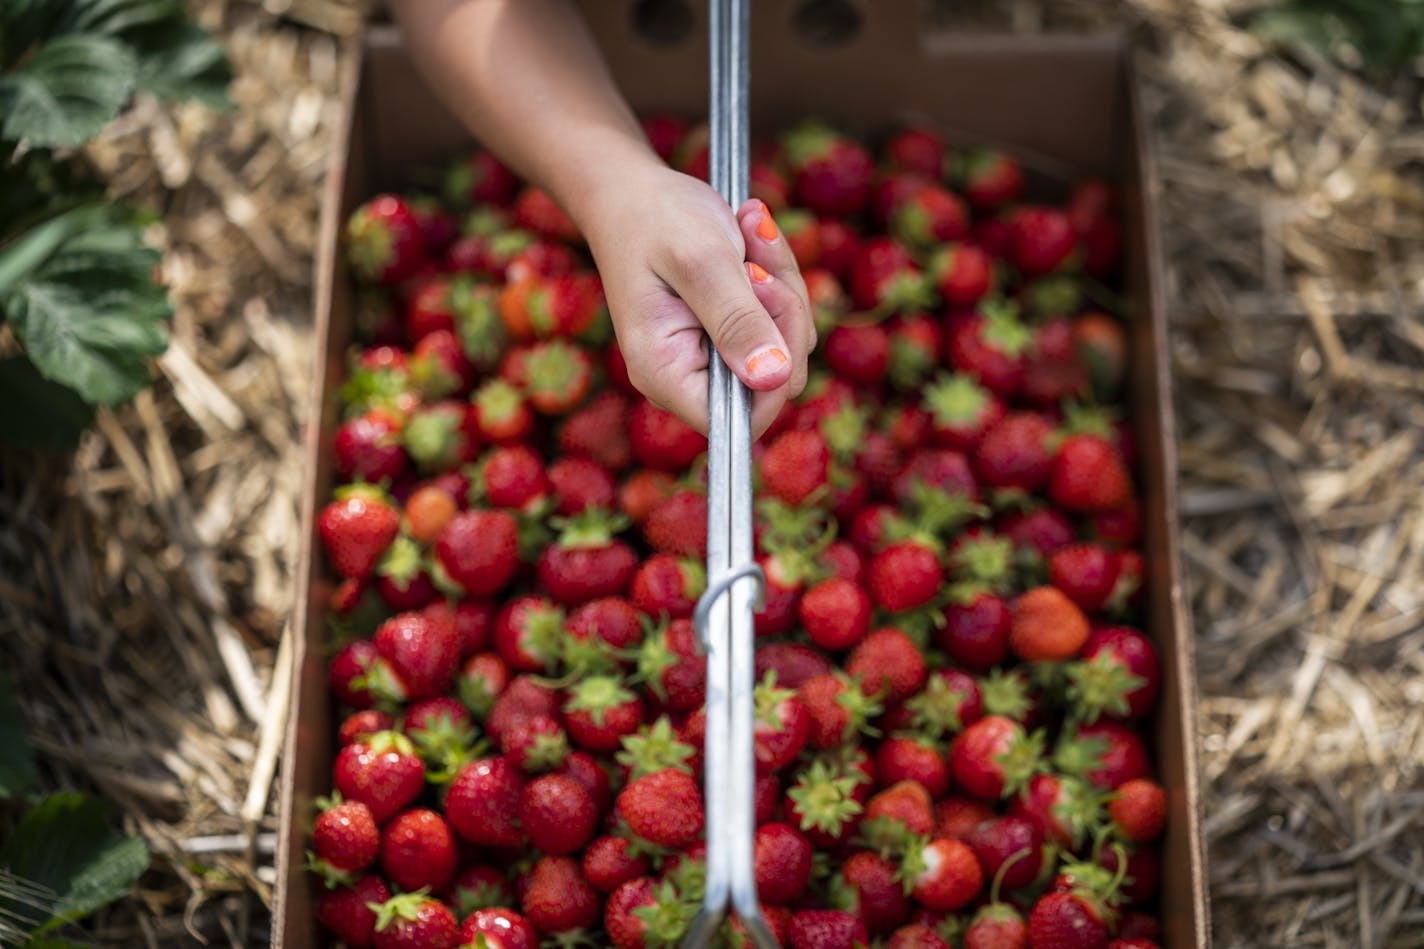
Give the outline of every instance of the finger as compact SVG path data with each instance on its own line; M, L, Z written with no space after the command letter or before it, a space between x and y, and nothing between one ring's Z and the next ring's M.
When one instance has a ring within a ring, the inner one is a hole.
M673 247L657 273L691 308L734 374L753 390L771 390L786 384L792 377L792 350L770 315L752 290L751 281L738 249L731 242L714 239L710 241L684 242Z
M753 440L759 439L774 421L791 396L789 383L774 390L762 391L753 393L752 412L752 434Z
M809 308L804 296L791 284L778 278L753 262L748 262L747 267L753 290L759 302L765 307L790 347L792 370L788 383L790 397L796 397L804 388L807 376L807 360L815 344L814 325L809 315Z
M648 399L705 435L708 429L707 376L707 355L703 342L703 331L683 301L656 280L650 282L625 305L612 305L611 310L618 344L625 357L630 381ZM666 327L677 327L669 332Z
M806 292L794 254L777 225L768 207L759 199L751 199L742 205L737 214L739 224L746 246L746 259L754 262L805 296Z

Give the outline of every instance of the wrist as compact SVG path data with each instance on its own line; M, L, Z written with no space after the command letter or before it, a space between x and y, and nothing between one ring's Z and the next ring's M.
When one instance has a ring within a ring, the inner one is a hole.
M551 194L590 242L594 240L602 222L628 204L631 196L638 195L645 182L668 168L646 142L639 129L635 135L616 129L600 129L591 131L562 150L558 167L550 171L548 186Z

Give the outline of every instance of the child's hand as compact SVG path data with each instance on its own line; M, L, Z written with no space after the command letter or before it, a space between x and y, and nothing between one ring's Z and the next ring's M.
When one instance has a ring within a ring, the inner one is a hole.
M704 433L708 424L708 354L702 337L705 328L735 375L754 391L752 423L754 438L766 430L788 398L798 395L805 385L807 358L817 342L806 290L791 251L762 202L751 199L733 214L721 197L705 183L649 161L599 197L588 197L582 224L599 267L615 328L633 382L649 399Z

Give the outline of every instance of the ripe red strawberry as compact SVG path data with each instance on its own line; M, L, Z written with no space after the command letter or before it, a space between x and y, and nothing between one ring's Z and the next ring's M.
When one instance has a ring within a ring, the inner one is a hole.
M884 144L883 155L885 162L894 168L915 173L932 180L938 180L944 171L945 147L942 137L932 129L920 126L909 126L894 133Z
M1116 586L1122 567L1122 553L1094 544L1074 544L1055 551L1049 558L1049 575L1051 583L1086 612L1097 612L1106 605Z
M995 901L981 908L973 917L964 933L964 949L1029 949L1026 921L1018 911L1008 904Z
M1108 439L1089 433L1078 433L1067 436L1059 447L1048 488L1051 499L1065 510L1076 512L1096 512L1123 508L1132 498L1132 480L1120 452Z
M613 536L623 523L595 507L567 520L555 542L544 549L536 566L540 584L556 601L568 605L577 605L594 599L621 595L626 589L637 567L637 555L629 545Z
M843 312L848 308L844 290L840 282L848 278L851 265L857 254L861 243L861 236L849 222L833 217L824 217L818 222L820 250L820 269L803 272L814 311Z
M546 473L556 502L555 513L563 517L573 517L593 507L611 511L617 503L617 484L611 472L597 461L589 457L567 456L557 458L549 464Z
M381 731L393 730L395 723L393 718L385 712L374 709L365 709L352 714L343 721L339 729L338 746L345 746Z
M378 698L372 693L372 686L378 683L372 673L376 671L378 662L383 664L372 640L355 640L345 646L333 656L328 668L328 685L333 694L342 704L358 709L369 709ZM398 692L404 687L390 675L392 687Z
M789 431L783 433L765 447L757 466L762 489L766 494L792 505L800 504L827 483L830 464L830 454L824 438L818 431Z
M517 847L523 842L524 836L517 819L524 780L518 769L505 757L501 756L468 763L449 785L444 802L445 818L459 838L474 844L492 847Z
M1028 205L1014 209L1009 219L1010 239L1009 257L1022 274L1031 277L1049 273L1064 267L1069 263L1076 246L1076 234L1066 214L1056 208Z
M399 531L399 514L388 502L383 492L373 486L357 484L338 489L336 499L325 506L319 515L318 526L327 555L334 569L342 576L362 578L368 576Z
M1079 848L1089 833L1096 829L1101 820L1102 802L1098 794L1079 779L1050 773L1033 775L1024 790L1012 800L1008 813L1029 819L1038 825L1047 841L1069 850Z
M461 925L459 938L461 946L483 947L487 949L538 949L540 941L538 932L526 917L511 909L501 906L478 909L469 915Z
M796 202L819 214L848 217L860 210L869 198L875 168L873 159L863 146L820 123L806 122L784 135L780 143L793 179L793 192Z
M984 435L974 460L976 474L985 485L997 488L1014 488L1029 492L1039 491L1047 485L1054 472L1054 455L1049 446L1053 433L1053 426L1043 415L1032 412L1011 412Z
M474 422L482 439L497 445L518 443L529 438L534 429L534 415L523 395L515 386L497 376L487 380L476 390L471 399Z
M588 928L598 921L602 909L599 895L583 876L577 861L568 856L543 856L535 864L523 884L522 906L529 921L542 933L550 935Z
M985 671L1003 662L1009 652L1009 637L1011 626L1011 611L1007 602L1001 597L985 590L970 590L964 598L952 599L944 608L945 624L937 633L937 642L954 661L973 671Z
M936 551L919 540L904 540L890 545L872 555L867 570L867 587L877 606L892 613L910 610L930 602L939 591L943 576Z
M559 855L572 854L584 846L594 835L598 815L593 799L579 783L564 775L552 774L535 778L526 785L521 793L519 805L519 821L531 845L546 854Z
M602 292L596 275L588 272L548 276L532 273L519 277L512 276L500 293L499 302L500 315L511 338L520 341L558 337L578 337L591 326L603 304Z
M459 672L456 689L463 704L470 710L477 720L483 721L489 715L497 697L502 693L509 683L509 668L495 652L482 652L466 658Z
M1151 768L1143 739L1135 730L1116 722L1102 720L1080 726L1075 732L1062 735L1054 752L1054 759L1061 769L1080 776L1097 787L1112 790L1132 779L1150 777Z
M391 410L375 406L344 422L337 430L333 438L333 459L338 476L346 480L362 480L373 484L393 482L406 471L408 460L401 438L401 421Z
M568 699L564 705L565 721L571 737L582 748L596 752L610 752L622 747L623 737L636 733L644 718L642 701L636 693L625 688L617 679L610 676L597 675L581 679L570 687Z
M851 262L847 279L847 289L857 310L887 313L902 310L918 310L927 307L931 301L928 282L910 251L891 236L871 237L859 246Z
M779 213L789 206L790 183L776 164L753 155L749 163L749 189L751 197L761 200L771 213Z
M425 249L419 221L406 200L396 195L383 194L370 199L355 210L347 222L345 231L347 259L358 280L393 287L412 275L424 261Z
M1010 636L1010 646L1016 655L1028 662L1060 661L1072 658L1080 652L1089 637L1090 625L1082 610L1057 588L1052 586L1040 586L1026 591L1013 603Z
M560 278L573 275L580 270L579 258L569 246L548 240L538 240L520 249L506 263L502 276L506 284L521 282L529 277ZM595 300L599 299L598 283L588 281L593 274L584 271L574 283L571 294L567 285L552 280L556 288L551 295L556 302L562 296L598 310L588 299L581 299L581 295L589 295ZM556 323L556 332L585 318L581 309L566 311L577 314L572 322ZM575 333L559 332L560 335L578 335Z
M810 269L818 266L820 254L820 231L816 217L805 208L791 207L775 215L774 222L791 250L800 269Z
M825 672L809 678L799 686L798 695L810 718L808 742L812 747L824 749L838 747L853 740L859 733L867 729L870 721L881 711L881 705L863 691L860 685L841 672Z
M935 820L932 833L933 837L967 840L970 834L980 825L995 818L996 814L995 810L983 802L976 799L959 795L951 795L937 802L934 811Z
M542 509L552 490L541 455L525 443L493 447L480 461L475 483L487 504L494 507L528 513L536 513Z
M465 352L463 343L452 331L440 329L428 333L416 343L409 364L409 373L412 386L425 400L432 401L466 391L473 385L476 369Z
M604 928L614 949L644 949L651 946L677 945L685 934L691 917L690 908L682 902L673 881L666 878L660 883L645 875L624 882L611 893L604 908Z
M629 598L639 610L651 617L667 616L674 619L690 617L697 601L706 587L705 570L699 561L681 559L665 554L656 554L646 559L637 569L629 586Z
M579 783L590 796L600 817L606 816L612 810L613 798L611 781L607 770L590 753L577 749L573 749L554 773L568 777Z
M688 489L677 491L650 511L642 526L644 538L654 551L679 556L705 558L707 538L707 499L704 493Z
M1093 631L1081 652L1081 661L1069 668L1069 699L1082 709L1084 720L1090 721L1099 714L1108 714L1121 718L1142 718L1155 707L1161 686L1161 671L1156 649L1147 637L1131 627L1107 627Z
M368 806L360 801L342 801L338 800L319 814L313 826L311 862L313 869L329 881L346 882L371 865L379 852L381 837L375 820Z
M1141 938L1133 938L1127 939L1119 938L1111 940L1108 944L1107 949L1160 949L1159 944L1149 939Z
M512 764L527 774L536 774L550 771L562 765L569 753L569 740L565 729L555 717L543 714L534 714L515 720L503 730L499 740L500 749Z
M469 154L453 162L447 171L444 181L444 194L455 205L506 205L512 197L518 185L518 177L488 150L476 149Z
M971 307L986 296L995 284L995 279L992 260L984 250L972 243L950 243L934 252L928 265L929 272L944 303L951 307Z
M897 834L926 835L931 832L933 825L932 803L929 794L921 784L915 781L901 781L887 787L870 797L865 806L863 828L874 825L893 831Z
M837 577L833 577L822 581L806 591L799 602L798 611L803 627L814 644L829 651L843 651L859 645L869 631L872 607L870 597L856 583Z
M596 395L584 406L568 415L559 431L558 438L560 451L567 455L586 455L613 472L623 471L632 463L632 455L628 432L630 407L627 399L616 392L606 391Z
M882 935L901 925L909 915L910 907L907 890L901 881L895 865L881 855L868 851L859 851L850 855L841 866L840 879L832 886L844 893L843 908L853 913L863 921L869 933L874 936Z
M435 697L447 692L453 683L460 654L460 642L453 623L437 622L422 612L401 613L384 622L376 631L375 642L378 653L389 662L405 687L407 697L416 700Z
M1016 161L1003 153L984 149L966 153L959 169L960 183L966 197L975 208L981 210L993 210L1016 200L1022 192L1024 184L1022 172Z
M932 419L934 440L938 445L958 451L969 452L976 448L986 435L1006 415L1006 407L999 397L969 376L961 374L941 374L924 393L924 405Z
M754 688L755 713L754 738L756 767L760 773L770 773L785 767L792 762L806 744L810 726L810 716L794 690L777 687L774 675L769 676Z
M406 500L404 507L404 516L411 538L423 544L433 543L448 522L458 511L457 502L448 491L434 484L426 483L415 489Z
M1161 861L1159 852L1155 846L1141 846L1129 852L1117 846L1100 848L1098 859L1099 865L1109 874L1115 877L1119 870L1119 861L1125 858L1125 865L1122 869L1123 877L1119 887L1113 895L1120 904L1141 905L1154 900L1159 891L1161 879Z
M979 893L984 883L983 873L974 851L962 841L951 838L932 839L921 847L909 851L902 872L913 887L912 894L916 901L928 909L943 912L957 911L971 902Z
M545 415L558 416L566 415L582 404L592 388L594 365L589 352L579 344L568 339L556 338L511 349L500 366L500 376L520 389L535 410Z
M458 921L446 905L422 891L398 894L376 907L377 918L373 943L374 949L456 949L459 937Z
M803 910L792 915L789 930L790 949L866 949L869 945L870 936L865 924L860 918L850 913L838 910Z
M925 182L911 192L906 200L893 209L887 222L887 230L907 246L928 250L945 242L961 240L968 235L968 212L961 199L937 183Z
M651 871L651 865L647 857L641 854L627 837L606 835L595 838L584 850L580 864L586 879L600 892L611 893L624 883L646 875Z
M1101 312L1091 311L1076 317L1073 326L1074 342L1091 380L1093 391L1103 400L1115 398L1119 395L1126 374L1127 354L1127 339L1121 322Z
M777 822L762 823L756 830L754 841L754 863L758 896L766 903L789 904L800 898L810 882L812 867L812 846L804 835L788 824Z
M628 438L633 455L643 466L657 470L679 473L687 469L706 449L706 438L673 415L644 400L634 405L628 420Z
M798 688L812 677L829 672L832 665L821 652L806 644L790 642L776 642L757 648L755 666L758 679L763 678L770 672L775 672L778 682L789 688Z
M1029 402L1049 408L1067 400L1080 399L1088 394L1089 379L1087 369L1079 353L1073 334L1072 324L1066 317L1054 316L1043 321L1035 328L1032 342L1028 350L1023 391L1024 398Z
M638 778L627 785L617 797L616 812L634 835L654 845L677 848L691 844L701 835L704 824L704 811L698 786L690 776L675 769L665 769Z
M633 524L641 525L652 511L676 491L676 482L667 472L648 469L639 469L628 476L618 488L618 507Z
M578 243L582 238L576 227L565 211L558 205L548 193L532 185L528 185L516 195L511 209L514 224L542 237L572 243Z
M446 578L469 596L486 597L499 593L513 577L519 566L518 525L511 515L503 511L472 510L459 513L447 524L435 543L436 565Z
M852 650L846 662L845 669L849 675L860 680L867 692L880 695L887 703L901 703L920 689L926 681L927 669L924 656L909 636L897 629L883 628L872 632Z
M378 875L368 874L361 877L350 886L340 886L322 891L317 900L315 912L318 923L336 938L352 949L370 949L374 944L377 913L370 906L384 904L391 896L388 886Z
M1108 813L1117 831L1124 839L1137 843L1149 843L1162 834L1166 821L1167 799L1165 791L1161 785L1149 779L1138 778L1126 781L1119 785L1108 804Z
M965 841L975 852L983 868L986 878L995 880L1004 889L1015 890L1032 884L1040 876L1045 858L1042 832L1036 823L1023 817L1009 815L994 818L979 825L970 831Z
M418 808L405 811L395 817L382 829L380 845L380 856L382 869L387 879L401 890L413 891L425 888L442 892L453 880L457 864L457 857L454 839L449 827L439 815L428 809Z
M890 784L905 780L915 781L923 785L932 797L938 799L948 791L950 784L950 776L947 764L942 754L929 740L910 736L898 736L885 739L877 749L875 761L877 773L882 782Z
M890 341L889 378L894 387L907 392L918 391L929 376L940 364L940 354L943 347L943 333L939 323L922 313L901 313L886 323ZM921 445L929 428L929 418L918 406L908 404L890 408L884 427L900 449L909 450Z
M879 324L863 325L842 325L834 327L825 337L822 349L826 363L836 375L859 386L868 387L879 385L889 371L891 362L891 342L889 332Z
M1041 735L1028 735L1018 722L1001 715L988 715L969 726L956 737L950 748L949 759L951 771L958 786L966 792L978 798L991 801L1019 791L1038 768L1043 744Z
M984 300L975 313L955 320L948 326L947 357L956 370L972 375L987 388L1006 399L1018 396L1025 384L1026 358L1033 336L1020 320L1015 306L1000 300Z
M1035 949L1106 949L1110 935L1110 926L1115 916L1105 902L1089 891L1076 889L1066 892L1050 892L1041 897L1034 905L1028 917L1029 944Z
M381 732L345 746L337 754L333 767L335 788L345 799L366 804L377 824L382 824L415 800L425 788L425 769L410 740L398 732Z
M511 670L521 672L548 672L556 666L561 657L565 615L564 610L549 599L535 595L525 595L509 601L501 610L495 620L493 639L495 648Z
M436 330L454 331L456 327L455 300L457 280L463 281L468 278L437 275L423 282L407 304L405 312L405 325L407 338L414 343Z
M638 612L627 599L613 597L594 600L580 606L569 615L566 625L566 631L571 641L601 642L618 649L628 649L637 646L643 636ZM566 643L566 656L572 650Z

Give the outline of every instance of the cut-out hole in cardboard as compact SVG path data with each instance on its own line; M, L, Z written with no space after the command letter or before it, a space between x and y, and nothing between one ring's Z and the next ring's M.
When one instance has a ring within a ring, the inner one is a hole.
M632 27L639 36L653 45L667 47L679 45L691 36L696 24L695 15L688 0L638 0L631 10Z
M853 0L807 0L795 9L792 20L793 27L798 36L812 46L826 48L844 45L854 39L862 27L863 15Z

